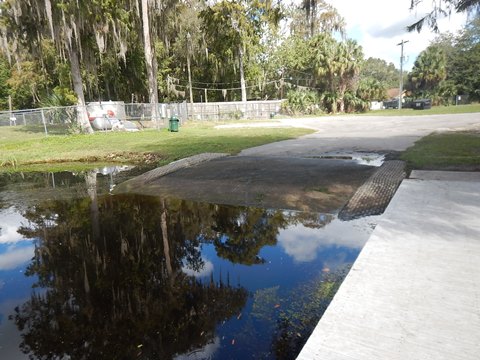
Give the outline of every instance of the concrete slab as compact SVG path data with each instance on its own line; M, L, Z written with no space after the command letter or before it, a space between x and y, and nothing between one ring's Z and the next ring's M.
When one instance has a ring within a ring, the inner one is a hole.
M121 184L115 189L115 193L125 192L168 197L173 197L197 201L221 204L307 211L326 213L336 213L343 207L353 194L378 168L371 166L360 165L351 160L317 159L301 158L295 159L279 157L250 157L243 156L218 158L210 161L179 169L173 172L154 171L146 174L147 182L143 175ZM158 177L152 176L158 173Z
M480 222L480 181L453 181L454 175L436 173L435 178L448 180L428 180L410 179L403 182L320 322L297 359L348 360L372 360L445 359L477 360L480 356ZM458 179L473 177L468 174L456 173ZM422 172L423 179L430 177Z
M480 182L480 172L467 172L445 171L433 171L413 170L409 177L410 179L425 180L455 181L459 181Z

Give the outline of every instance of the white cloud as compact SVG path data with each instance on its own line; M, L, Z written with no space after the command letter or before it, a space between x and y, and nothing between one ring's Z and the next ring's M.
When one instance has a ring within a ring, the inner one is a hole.
M354 249L361 249L373 230L371 224L376 222L376 217L368 217L346 222L336 219L321 229L308 228L302 225L291 226L284 230L280 231L278 238L279 245L284 249L285 253L293 258L297 262L311 262L317 258L318 252L329 247L344 247Z
M421 33L414 32L409 34L406 30L406 26L412 24L426 14L430 8L431 2L425 1L415 10L409 10L409 0L397 1L373 0L358 1L346 0L331 0L330 2L346 20L347 26L347 36L356 39L363 48L366 57L377 57L393 63L398 69L400 65L400 46L396 45L403 40L409 41L404 48L406 60L404 68L409 71L419 53L426 48L436 35L425 26ZM466 14L453 14L450 18L442 19L439 23L440 31L450 31L455 33L465 24Z
M27 220L11 208L4 210L0 211L0 244L8 244L15 243L21 241L32 241L24 239L21 235L17 233L17 229L23 224L21 223L27 223Z
M16 248L12 248L1 254L0 255L0 271L11 270L16 268L30 261L34 254L35 249L34 246L27 246L29 247Z
M182 355L178 355L173 358L176 360L193 360L208 359L212 359L215 353L220 347L221 343L220 339L217 335L213 340L213 341L208 343L203 347Z
M193 277L200 278L205 277L209 275L213 272L214 266L212 262L208 260L203 259L204 263L204 264L203 268L198 271L195 271L184 266L182 269L184 273L190 276L195 276Z

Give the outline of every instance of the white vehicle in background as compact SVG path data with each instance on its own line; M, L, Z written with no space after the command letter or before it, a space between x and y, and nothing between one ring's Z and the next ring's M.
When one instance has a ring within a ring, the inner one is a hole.
M93 128L97 130L138 131L139 130L133 122L125 120L125 108L123 102L114 102L111 101L107 102L95 102L87 104L87 110L90 122Z

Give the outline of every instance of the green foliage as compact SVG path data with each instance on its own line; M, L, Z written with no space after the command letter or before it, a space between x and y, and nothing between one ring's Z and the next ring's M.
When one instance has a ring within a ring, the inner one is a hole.
M9 106L8 97L10 93L10 88L7 82L11 75L10 65L5 57L0 56L0 110L8 110Z
M318 114L323 113L319 105L320 103L320 99L318 95L315 91L301 90L290 90L287 94L287 99L282 105L282 111L286 113L291 115L302 114Z
M417 97L429 97L433 99L435 104L453 104L456 95L464 95L472 101L480 100L480 81L478 75L480 71L480 19L473 19L462 31L455 35L449 33L438 36L426 50L420 54L409 77L411 88Z
M387 96L385 84L374 78L362 78L359 82L356 94L359 98L365 101L379 101L386 100Z
M162 3L162 7L150 6L151 32L155 49L159 95L162 102L189 99L189 72L191 76L194 101L205 101L205 88L209 101L229 101L241 99L241 60L249 99L285 98L288 89L307 89L318 92L319 106L330 112L349 111L364 107L358 100L382 100L384 90L398 85L398 72L393 64L375 58L363 59L362 49L354 41L334 36L343 32L345 24L337 10L323 0L304 0L288 7L280 2L243 0L208 2L197 0L182 2L176 0ZM9 93L15 108L38 107L38 103L65 104L75 101L67 89L73 89L71 51L79 51L81 73L86 101L111 100L146 102L149 96L143 40L141 12L133 0L92 0L80 2L52 0L52 23L48 20L46 2L1 1L0 26L9 47L11 59L18 59L22 70L10 66L5 58L0 59L0 108L7 109ZM451 103L455 94L464 95L472 100L480 100L480 68L479 21L477 17L458 35L446 34L438 38L419 58L410 77L411 87L418 97L429 96L437 103ZM279 20L288 17L291 32L285 35L278 31ZM452 5L466 5L453 0L445 2ZM64 21L64 15L73 21Z
M338 101L339 112L344 112L345 108L344 96L347 90L352 90L356 88L358 75L360 70L363 59L363 54L362 49L355 41L350 39L338 43L333 37L324 35L313 37L314 67L315 74L320 78L325 79L325 87L327 91L335 94ZM337 113L337 102L331 102L331 109L333 113Z
M356 93L349 91L347 91L344 96L345 108L345 112L353 113L356 112L366 112L369 108L370 103L368 99L363 99L356 94Z
M409 77L410 80L413 85L415 92L422 96L428 93L432 93L444 79L445 80L447 75L446 70L446 58L445 54L439 46L432 45L420 53L415 62Z
M448 74L447 78L452 80L455 84L457 88L457 94L469 95L472 100L480 100L480 79L478 75L480 71L480 18L477 18L469 23L465 28L456 38L454 49L448 60Z
M28 109L37 107L41 94L45 92L47 85L47 80L44 74L40 70L35 62L31 61L25 61L18 64L12 68L11 75L7 82L10 89L10 93L12 97L12 103L14 108L19 109Z
M369 57L363 64L359 75L362 82L363 81L374 81L380 84L385 89L397 87L398 85L400 72L395 67L394 63L388 63L382 59Z
M77 99L75 95L71 89L67 88L60 87L56 87L53 89L53 93L41 99L39 103L40 107L61 107L74 105L77 103Z

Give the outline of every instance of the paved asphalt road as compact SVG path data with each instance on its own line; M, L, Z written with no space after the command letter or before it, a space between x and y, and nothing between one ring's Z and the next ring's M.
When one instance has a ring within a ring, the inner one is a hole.
M278 126L295 126L312 128L318 132L296 139L269 144L244 150L239 155L252 156L282 156L291 157L316 156L331 152L374 151L382 152L397 151L402 151L411 146L420 138L436 131L464 130L475 129L480 130L480 113L470 113L468 114L437 115L395 116L384 117L380 116L336 116L312 118L279 119Z

